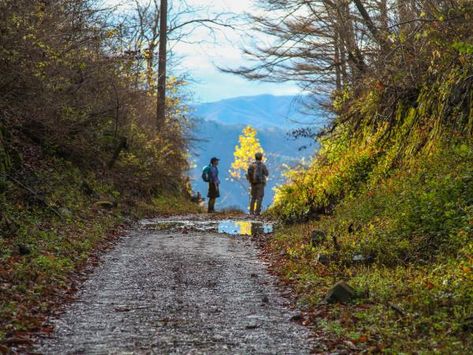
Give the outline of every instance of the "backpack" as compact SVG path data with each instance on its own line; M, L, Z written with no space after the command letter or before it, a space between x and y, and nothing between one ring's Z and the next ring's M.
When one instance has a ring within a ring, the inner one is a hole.
M202 169L202 180L205 182L210 182L210 166L208 165Z
M252 169L250 177L250 179L249 179L252 184L257 184L266 182L264 181L263 164L261 163L253 163L252 165Z

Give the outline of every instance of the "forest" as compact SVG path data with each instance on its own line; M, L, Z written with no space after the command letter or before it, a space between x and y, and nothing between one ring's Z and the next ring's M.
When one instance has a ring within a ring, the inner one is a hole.
M318 338L324 339L314 353L343 349L349 353L469 353L473 346L473 1L469 0L254 0L259 10L243 18L254 30L270 40L243 48L243 54L253 61L240 67L225 67L220 70L254 81L295 82L313 98L304 111L323 109L330 121L322 130L310 126L293 133L318 140L321 147L308 166L293 166L285 171L286 182L276 188L275 199L265 217L279 223L275 233L264 240L264 251L273 258L273 271L294 290ZM173 75L173 61L168 62L168 74L160 72L163 39L186 40L185 25L228 26L220 17L190 20L187 10L171 20L163 37L159 19L162 2L152 0L123 13L94 0L0 0L0 353L24 341L23 334L44 330L43 320L57 302L74 294L80 278L77 274L99 251L110 248L124 227L143 217L203 212L197 204L191 202L189 149L193 141L193 121L183 77ZM342 279L355 290L352 303L320 304L331 285Z

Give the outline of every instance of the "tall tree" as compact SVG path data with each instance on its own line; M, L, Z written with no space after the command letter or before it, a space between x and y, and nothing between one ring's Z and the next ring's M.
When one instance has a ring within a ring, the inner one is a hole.
M157 111L157 124L158 128L162 126L165 122L166 110L166 76L167 54L167 26L168 4L167 0L161 0L160 15L160 34L159 49L158 84Z
M239 145L235 146L234 156L234 160L231 166L230 173L230 177L241 184L246 191L248 187L246 183L246 173L250 164L254 159L256 153L259 152L263 153L263 149L258 138L256 129L249 125L243 129L242 133L239 137Z
M156 110L156 126L160 127L164 121L167 114L166 110L167 82L169 78L170 63L172 56L171 49L172 45L181 41L198 44L190 38L193 31L200 27L207 30L210 38L219 27L233 27L232 23L236 20L231 13L218 13L214 14L206 7L191 6L184 1L180 2L170 2L166 0L135 0L134 10L128 13L123 20L128 36L128 54L134 55L136 60L136 82L145 87L149 94L157 95ZM144 76L146 80L144 84L140 78Z

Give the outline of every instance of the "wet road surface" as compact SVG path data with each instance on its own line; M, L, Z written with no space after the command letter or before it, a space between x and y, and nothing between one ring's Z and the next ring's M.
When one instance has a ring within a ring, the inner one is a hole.
M40 339L36 352L51 354L121 354L125 353L142 354L307 354L311 351L310 330L290 320L298 312L288 309L288 303L274 285L275 279L268 274L265 264L257 256L257 249L247 237L226 235L200 229L192 230L152 224L148 221L122 239L115 248L104 257L101 266L97 267L83 286L75 302L68 306L62 315L49 321L56 326L52 336Z

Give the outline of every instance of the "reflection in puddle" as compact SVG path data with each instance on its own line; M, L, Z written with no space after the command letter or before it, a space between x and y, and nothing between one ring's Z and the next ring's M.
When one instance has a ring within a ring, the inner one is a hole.
M227 220L219 223L218 228L218 233L221 233L235 235L250 235L265 234L273 232L273 225L271 224L259 222L249 221L235 221Z
M221 234L236 235L254 235L272 233L273 231L273 224L260 222L256 221L238 220L210 221L176 220L164 220L153 219L149 220L142 220L140 223L143 229L154 231L180 231L187 232L191 231L202 232L217 232Z

